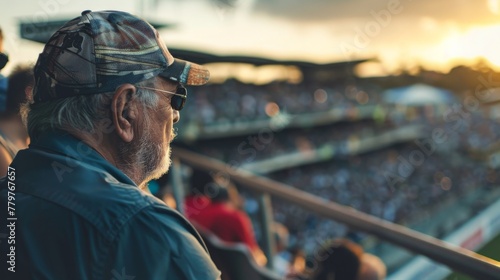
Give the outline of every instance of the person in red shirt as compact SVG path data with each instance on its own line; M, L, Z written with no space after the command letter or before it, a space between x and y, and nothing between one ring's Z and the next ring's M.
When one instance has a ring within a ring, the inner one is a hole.
M256 263L262 266L266 264L267 260L265 256L256 241L251 221L246 213L238 209L231 201L228 189L217 184L218 188L214 190L211 202L201 211L194 215L189 216L199 226L211 232L224 241L229 242L236 242L243 243L249 248Z
M207 172L202 170L197 169L193 169L193 172L190 177L190 190L188 194L184 199L184 215L188 220L198 222L198 215L200 215L211 202L211 196L213 196L213 192L214 188L218 188L215 184L213 179L211 175Z

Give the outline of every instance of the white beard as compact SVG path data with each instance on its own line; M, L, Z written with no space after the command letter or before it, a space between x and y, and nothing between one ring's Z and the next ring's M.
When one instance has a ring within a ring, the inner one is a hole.
M137 153L138 159L142 168L142 173L145 178L146 182L151 180L160 178L163 175L168 172L169 168L171 164L171 152L170 145L168 142L164 144L160 143L154 143L152 139L149 127L145 130L149 132L144 133L139 142L139 148Z
M171 164L171 154L170 143L155 143L151 134L150 125L151 121L147 120L145 127L144 132L140 139L131 143L120 143L119 152L124 162L122 170L132 179L137 183L141 185L155 179L159 178L166 173L167 173Z

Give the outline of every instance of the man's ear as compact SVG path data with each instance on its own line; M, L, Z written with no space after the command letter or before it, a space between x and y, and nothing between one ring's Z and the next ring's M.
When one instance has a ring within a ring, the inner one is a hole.
M138 109L135 102L133 102L132 98L136 91L135 86L129 84L125 84L118 87L115 91L112 101L111 106L112 112L112 120L115 127L117 135L121 138L126 142L132 141L134 137L134 125L136 125L138 115Z

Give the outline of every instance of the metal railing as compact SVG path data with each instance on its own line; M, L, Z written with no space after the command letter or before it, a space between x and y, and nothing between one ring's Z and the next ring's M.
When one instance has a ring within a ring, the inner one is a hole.
M248 189L262 193L266 193L304 208L324 217L338 221L358 230L371 234L391 243L405 248L415 253L420 254L445 265L456 271L469 275L477 279L500 279L500 262L491 259L471 251L410 229L364 213L351 208L334 203L284 184L241 170L233 168L219 161L176 147L173 150L173 157L190 166L220 173L220 175L229 176L231 180L238 183Z

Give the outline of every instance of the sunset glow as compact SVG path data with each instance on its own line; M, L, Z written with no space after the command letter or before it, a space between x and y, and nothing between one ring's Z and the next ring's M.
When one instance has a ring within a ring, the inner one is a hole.
M300 60L321 63L344 61L352 59L378 58L379 64L364 65L359 72L366 76L395 73L404 69L414 69L419 66L445 72L459 64L473 65L479 59L483 59L500 71L500 0L460 1L445 0L441 1L401 1L388 12L394 0L318 1L305 5L303 1L293 0L288 1L238 0L230 1L232 6L223 1L194 0L178 1L158 0L138 9L140 0L124 4L117 0L79 2L75 1L55 1L61 5L53 7L42 1L31 0L14 5L12 9L0 11L0 24L6 37L4 47L12 60L2 72L7 74L15 64L35 61L43 45L18 38L18 19L44 18L48 19L71 18L86 9L96 10L121 8L132 13L140 14L146 18L170 24L174 27L159 30L168 47L194 50L219 55L241 55L262 57L279 60ZM234 76L250 77L260 83L265 83L276 77L297 76L293 69L242 67L228 73ZM214 79L227 79L228 69L214 69Z
M443 53L447 51L449 60L459 58L470 60L479 58L483 58L490 62L495 67L500 69L500 25L492 25L494 26L474 27L462 33L457 34L453 34L443 40L442 44L438 48L443 48Z

